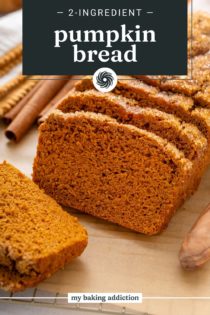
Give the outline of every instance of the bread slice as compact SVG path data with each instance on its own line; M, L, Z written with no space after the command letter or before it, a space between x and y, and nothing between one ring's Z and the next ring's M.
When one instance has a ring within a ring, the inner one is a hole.
M191 180L192 164L176 147L154 134L131 125L119 123L115 120L105 115L86 112L78 112L65 114L56 109L41 126L37 154L34 162L33 177L35 182L62 205L69 206L136 231L151 235L161 232L167 226L172 215L185 199L188 186Z
M208 143L208 148L205 156L205 160L204 165L207 165L210 161L210 123L209 119L210 115L210 108L204 108L196 107L192 98L183 95L170 92L160 91L158 87L151 86L137 79L133 79L132 77L125 76L121 76L117 86L113 92L118 95L122 95L128 98L136 100L139 107L149 107L154 108L167 113L172 114L179 118L183 121L188 123L193 124L201 131L206 138ZM78 91L83 91L93 89L93 85L91 77L87 76L82 80L75 85L75 89Z
M203 85L203 86L201 91L197 92L195 96L194 97L195 102L200 104L201 106L205 107L210 108L210 82Z
M179 150L184 152L186 158L190 159L193 162L202 157L205 153L207 147L207 143L206 139L196 126L183 122L174 116L175 115L168 114L156 109L152 109L148 107L143 108L139 107L136 101L110 93L102 93L95 90L88 90L84 92L70 92L66 97L61 100L57 106L58 109L65 113L67 113L79 111L92 112L104 114L116 119L118 122L130 124L145 130L150 131L174 144Z
M209 35L210 35L210 14L207 12L202 11L198 11L194 13L193 14L193 30L199 30L202 34Z
M134 76L154 86L158 87L162 90L168 91L172 91L178 93L182 93L188 96L192 96L196 104L202 105L210 108L209 97L209 91L205 89L210 85L210 14L205 12L197 12L193 14L193 20L189 19L188 28L188 55L189 59L188 66L188 76L154 76L140 75ZM202 94L204 96L202 99ZM200 94L197 96L196 94Z
M85 230L79 223L77 219L71 216L60 207L53 199L46 195L41 191L37 185L8 163L4 162L0 167L0 215L1 219L0 234L0 287L6 290L14 291L18 291L35 284L51 275L73 259L81 254L87 245L87 234Z
M172 76L174 77L160 76L143 76L139 75L135 76L137 78L153 86L157 87L161 90L165 91L169 91L177 93L182 93L187 96L191 96L195 100L196 93L202 92L205 86L210 84L210 52L206 53L207 54L197 56L191 60L188 65L188 76L183 78ZM197 100L199 106L201 105L208 108L208 103L202 102L200 104Z
M194 28L192 32L193 32L193 35L188 42L188 57L191 58L201 55L203 55L209 51L210 49L210 35L208 34L204 34L199 30L201 29Z
M60 110L65 113L80 111L92 112L104 114L116 119L118 122L130 124L142 129L152 132L173 144L181 151L184 152L186 158L187 158L193 162L194 182L192 179L192 187L189 186L189 196L197 189L206 166L204 163L205 159L204 159L207 149L207 141L206 139L196 126L182 122L174 116L155 109L138 107L137 102L111 93L103 93L93 90L89 90L84 92L71 92L64 98L60 102L57 107Z
M165 92L161 91L156 87L154 87L143 82L130 76L121 76L118 81L117 85L113 92L113 93L135 100L139 103L137 105L141 107L149 107L158 109L167 113L171 113L177 115L178 117L189 116L189 112L194 109L194 103L192 98L185 96L181 94L177 94L169 92ZM87 76L82 80L75 85L75 89L82 92L94 88L91 76Z

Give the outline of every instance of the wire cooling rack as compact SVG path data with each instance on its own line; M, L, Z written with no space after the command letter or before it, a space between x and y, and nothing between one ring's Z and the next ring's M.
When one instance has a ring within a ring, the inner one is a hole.
M4 310L6 310L6 305L16 304L23 305L31 306L31 308L42 307L56 310L54 309L61 310L69 310L68 314L71 315L71 314L80 315L84 314L89 314L118 315L122 314L129 315L150 315L147 313L133 311L126 307L122 307L115 304L92 303L90 304L69 304L68 301L67 294L53 293L48 292L38 289L29 289L23 292L12 294L0 290L0 303L4 303Z

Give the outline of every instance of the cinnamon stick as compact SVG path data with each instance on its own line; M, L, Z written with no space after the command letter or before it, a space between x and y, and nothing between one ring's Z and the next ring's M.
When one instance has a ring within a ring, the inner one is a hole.
M206 208L201 214L185 238L180 251L179 256L180 263L183 268L189 270L194 270L200 267L210 260L210 203Z
M64 86L60 91L49 103L42 111L39 116L38 124L41 124L53 109L56 107L58 102L72 90L75 84L75 80L80 80L82 76L72 76L71 78Z
M46 81L41 80L19 103L7 113L4 115L3 119L4 123L9 124L10 124L19 113L22 110L32 97L39 89L44 83Z
M51 80L46 80L43 84L38 90L32 97L26 105L16 117L6 130L5 133L6 137L10 140L19 141L25 134L32 125L36 120L39 114L43 109L58 92L65 84L67 79L69 79L69 76L52 76Z

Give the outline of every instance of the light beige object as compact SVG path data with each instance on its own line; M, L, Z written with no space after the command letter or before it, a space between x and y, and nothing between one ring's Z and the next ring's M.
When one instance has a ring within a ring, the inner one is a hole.
M22 0L1 0L0 3L0 12L2 13L6 13L17 10L17 9L21 8L22 4Z
M210 203L206 208L200 215L191 229L187 234L182 245L179 255L180 263L183 268L189 270L194 270L198 268L203 266L206 262L210 260Z

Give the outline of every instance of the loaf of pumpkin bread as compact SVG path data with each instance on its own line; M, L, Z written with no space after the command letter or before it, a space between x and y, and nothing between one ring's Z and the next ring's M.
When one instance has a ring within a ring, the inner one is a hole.
M124 76L119 78L116 88L110 93L103 94L95 91L91 77L87 77L76 84L74 91L70 93L59 103L55 112L50 115L41 127L37 154L34 164L34 181L50 195L54 197L59 203L76 208L80 210L140 232L151 235L158 233L168 224L172 215L185 200L189 196L195 191L206 168L210 161L210 99L209 95L210 79L210 43L209 39L210 21L209 15L204 13L196 13L193 20L193 34L189 33L189 48L192 43L192 50L188 51L189 61L188 69L190 74L185 77L147 76Z
M192 162L184 157L183 153L178 150L174 145L152 133L129 124L123 124L105 115L88 112L64 113L56 109L41 126L38 147L33 170L33 180L47 193L63 205L72 207L139 232L151 235L162 231L167 225L172 215L185 199L187 190L192 172Z

